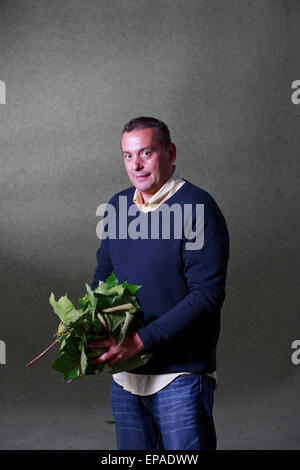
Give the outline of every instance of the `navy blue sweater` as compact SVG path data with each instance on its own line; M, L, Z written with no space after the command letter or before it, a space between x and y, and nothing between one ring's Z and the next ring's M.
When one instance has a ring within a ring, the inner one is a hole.
M147 218L149 227L148 238L119 238L118 224L119 216L119 196L127 196L127 208L133 204L134 187L127 188L113 196L109 202L115 207L117 218L117 237L103 239L97 253L97 265L91 287L95 290L100 280L106 280L113 270L120 283L126 282L143 286L137 291L137 297L143 311L145 326L138 331L145 349L155 353L149 363L128 372L144 374L160 374L187 371L202 373L213 372L216 368L216 347L220 331L220 311L225 298L225 290L227 267L229 256L229 237L226 222L216 202L209 193L184 179L185 184L164 203L170 206L176 203L181 205L183 214L183 204L192 204L193 209L192 216L194 230L196 221L196 204L204 204L204 245L198 250L187 249L187 238L182 223L182 235L180 239L174 237L174 220L171 216L171 239L163 238L160 230L159 239L151 239L151 211L145 214L138 211L135 216L127 216L128 224L138 216Z

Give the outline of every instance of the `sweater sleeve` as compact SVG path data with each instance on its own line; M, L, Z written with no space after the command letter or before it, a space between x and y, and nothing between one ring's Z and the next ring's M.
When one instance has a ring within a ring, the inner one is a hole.
M225 290L227 267L229 256L229 237L226 222L216 203L213 199L204 204L204 225L202 225L202 232L204 226L204 241L200 249L192 250L186 248L186 239L184 235L182 253L184 276L189 293L176 305L160 317L138 331L140 337L146 350L155 350L163 344L181 335L186 335L193 328L204 328L219 315L225 296ZM193 215L193 226L195 226L195 215Z
M109 277L113 269L110 256L109 247L109 239L107 238L102 240L99 248L96 255L97 261L97 265L95 269L93 281L91 285L91 289L94 290L99 284L99 280L104 281Z
M110 253L109 244L109 238L107 233L106 239L103 236L103 231L101 237L101 244L96 253L97 265L94 272L94 277L93 281L91 285L91 289L94 290L99 284L99 280L104 281L108 278L113 270ZM105 218L107 215L107 205L104 214ZM108 204L111 204L113 199L111 199Z

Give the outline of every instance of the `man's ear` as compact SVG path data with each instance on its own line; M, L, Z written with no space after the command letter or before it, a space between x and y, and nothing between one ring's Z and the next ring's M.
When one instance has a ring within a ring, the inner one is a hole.
M174 143L171 143L169 146L168 150L169 162L172 163L176 160L176 147Z

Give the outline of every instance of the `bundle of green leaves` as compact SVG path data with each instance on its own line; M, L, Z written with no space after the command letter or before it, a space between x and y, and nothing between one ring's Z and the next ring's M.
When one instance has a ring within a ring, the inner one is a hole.
M55 342L40 355L26 366L30 365L52 347L57 342L61 343L58 357L51 366L56 370L62 372L65 380L70 380L88 375L100 374L106 366L105 362L100 362L92 365L89 361L101 356L108 348L91 348L87 345L93 341L104 339L113 338L121 345L127 333L136 331L143 326L143 314L135 294L141 286L133 285L126 282L119 284L114 272L104 282L100 280L98 286L93 292L90 286L86 284L86 293L83 297L78 299L81 309L76 309L72 302L68 299L67 294L56 301L52 291L49 300L49 302L60 319ZM109 370L113 373L129 370L145 364L150 360L153 354L149 352L142 351L128 359L113 364Z

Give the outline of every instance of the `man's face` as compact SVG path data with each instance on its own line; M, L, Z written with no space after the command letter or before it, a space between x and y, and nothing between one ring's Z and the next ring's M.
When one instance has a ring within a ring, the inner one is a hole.
M130 132L124 132L121 139L121 147L125 166L128 176L132 183L142 194L144 201L148 200L167 180L171 174L174 168L173 162L176 160L176 147L172 142L166 152L162 146L158 139L154 128L146 128L144 129L135 129Z

